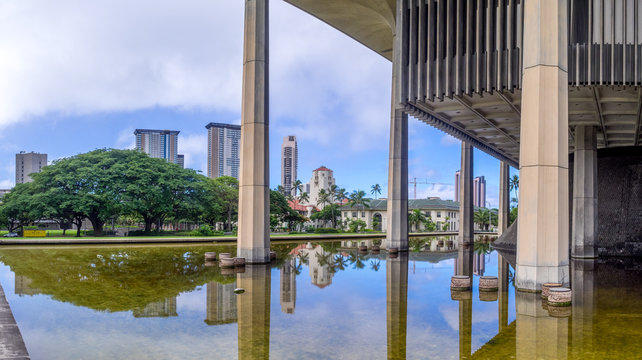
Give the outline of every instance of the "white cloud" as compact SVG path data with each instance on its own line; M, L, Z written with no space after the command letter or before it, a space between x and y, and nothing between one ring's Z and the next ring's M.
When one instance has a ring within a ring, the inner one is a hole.
M461 143L461 141L455 138L450 135L446 134L444 134L441 139L440 144L443 146L449 146L460 145Z
M133 128L128 128L119 132L115 146L115 148L120 149L134 149L136 145L136 142Z
M203 174L207 174L207 134L181 134L179 138L179 153L185 155L185 167L194 169L195 170L201 170Z
M454 200L454 185L446 184L437 184L427 185L417 184L417 199L424 199L430 197L438 197L445 200ZM412 184L411 186L411 193L412 191Z

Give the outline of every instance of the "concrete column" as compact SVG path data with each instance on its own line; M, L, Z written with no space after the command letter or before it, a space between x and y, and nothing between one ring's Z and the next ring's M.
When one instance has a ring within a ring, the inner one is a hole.
M462 141L461 158L460 183L460 196L459 194L460 205L459 218L460 222L459 231L459 244L472 246L474 242L474 223L473 190L473 150L472 145L466 142Z
M237 275L237 286L246 290L244 294L237 296L238 322L238 359L242 360L269 359L270 310L271 290L271 272L270 265L256 265L252 266L246 266L246 271Z
M407 310L408 272L408 253L402 251L396 259L388 257L386 267L386 282L387 304L387 341L388 359L406 359Z
M456 267L456 271L455 275L462 276L466 276L470 277L472 282L473 272L473 259L474 251L472 247L462 246L458 246L458 256L455 263Z
M396 21L396 28L393 37L392 102L390 132L388 192L387 209L387 240L386 247L391 248L397 248L401 251L408 251L408 115L404 113L403 103L407 97L408 86L407 67L402 65L406 63L407 58L408 40L403 29L408 20L408 0L397 0Z
M269 112L268 108L269 98L268 39L268 14L269 0L246 0L245 5L245 24L242 111L240 158L238 242L238 256L245 257L248 263L269 263L269 133Z
M524 41L521 132L520 141L520 166L519 211L516 276L516 285L519 290L532 291L541 291L541 284L548 282L569 283L569 236L568 141L567 4L568 0L531 0L524 2Z
M571 256L575 258L593 258L597 257L595 246L598 228L597 191L597 130L592 126L577 126L575 130L575 146L573 180L573 207Z
M549 316L548 311L542 308L540 294L524 292L516 292L516 357L519 359L568 359L568 318L558 318Z
M502 161L500 164L500 174L499 181L500 185L499 198L498 221L498 235L501 236L508 226L510 218L510 204L509 181L509 165Z

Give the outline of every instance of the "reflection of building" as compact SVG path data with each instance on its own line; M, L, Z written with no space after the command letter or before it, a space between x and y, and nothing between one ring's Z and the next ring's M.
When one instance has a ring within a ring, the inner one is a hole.
M240 156L239 151L241 135L241 129L240 125L225 124L217 123L209 123L206 127L208 131L208 171L207 176L210 178L216 178L222 176L230 176L239 179Z
M473 206L480 207L485 207L486 201L486 183L484 175L483 176L473 178ZM454 197L455 201L459 202L460 183L461 179L460 175L460 171L455 172L455 192Z
M176 309L176 297L168 298L163 301L155 302L148 304L142 309L137 309L133 310L133 316L137 318L152 317L173 317L178 316Z
M14 290L15 294L21 296L26 295L30 295L28 296L34 295L41 294L40 290L31 287L32 280L28 277L19 275L15 275L15 285Z
M145 153L154 158L162 158L171 163L178 163L178 137L179 131L161 130L136 129L134 133L136 140L136 149Z
M27 153L23 151L16 155L15 172L16 178L15 183L19 184L33 181L29 174L35 173L39 173L42 168L47 165L47 154L42 154L33 152Z
M473 271L474 275L483 276L485 272L485 255L482 251L481 253L475 253L473 256Z
M308 259L308 266L312 283L320 288L324 288L330 285L332 282L333 273L331 267L333 258L331 253L326 251L319 245L313 246L310 242L305 245L301 245L293 250L292 254L301 256Z
M209 325L217 325L237 322L237 300L233 290L236 288L236 283L222 284L212 281L207 284L207 310L205 323Z
M296 275L295 271L296 265L296 258L293 257L284 264L281 269L281 286L280 299L282 312L288 314L294 314L296 303Z
M281 184L286 194L291 193L294 197L296 190L293 186L295 181L297 180L298 160L298 147L295 135L292 135L284 137L282 146L281 157Z

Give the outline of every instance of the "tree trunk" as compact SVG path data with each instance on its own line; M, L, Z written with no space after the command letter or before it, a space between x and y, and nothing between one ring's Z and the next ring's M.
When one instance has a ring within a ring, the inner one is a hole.
M154 222L154 219L144 217L143 219L145 224L144 232L147 233L149 233L151 230L152 226Z
M102 236L103 234L103 230L104 222L101 220L95 217L94 218L90 218L90 223L91 221L94 233L94 236Z

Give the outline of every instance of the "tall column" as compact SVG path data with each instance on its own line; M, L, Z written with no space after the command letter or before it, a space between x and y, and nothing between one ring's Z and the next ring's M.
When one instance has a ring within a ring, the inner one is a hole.
M569 234L568 139L567 11L567 0L552 1L548 0L529 0L524 3L524 41L521 132L520 141L520 171L518 239L517 246L516 288L527 291L541 291L541 284L549 282L569 283Z
M248 263L269 263L269 115L269 90L268 47L269 43L268 24L268 14L269 0L246 0L245 5L245 24L242 111L239 195L238 256L245 257Z
M509 181L509 165L502 161L500 164L500 175L499 180L500 186L499 199L498 222L498 235L501 236L508 226L510 218L510 204Z
M464 141L462 141L461 158L460 183L460 193L459 198L460 202L459 213L460 220L459 233L459 241L460 245L473 245L474 239L473 183L473 149L471 144Z
M575 258L593 258L597 257L595 246L598 228L597 193L597 132L593 126L577 126L575 130L575 147L573 181L573 200L572 239L571 256Z
M403 252L396 258L387 258L386 271L387 319L387 343L388 359L406 359L407 310L408 272L408 253Z
M404 28L408 22L408 0L397 0L396 19L396 28L393 37L392 103L390 130L389 165L387 210L387 248L397 248L401 251L408 251L408 116L404 111L403 103L407 97L408 86L407 67L406 68L408 43L407 32L404 32Z
M257 265L246 267L246 271L237 275L237 287L245 289L245 293L237 296L238 322L238 359L243 360L269 359L270 312L271 288L271 272L270 265Z

